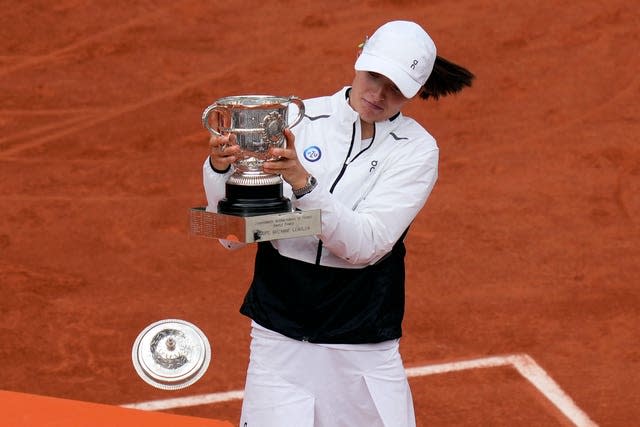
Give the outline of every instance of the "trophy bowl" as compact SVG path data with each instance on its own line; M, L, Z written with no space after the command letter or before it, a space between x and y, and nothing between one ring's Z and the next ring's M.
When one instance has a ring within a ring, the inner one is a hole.
M211 348L209 342L203 332L193 324L180 319L167 319L153 323L140 332L134 343L132 350L132 361L137 374L147 383L157 388L167 390L175 390L188 387L200 379L206 371L211 359Z
M234 134L241 151L234 164L234 171L225 184L225 198L218 203L218 212L231 215L250 216L286 212L291 210L290 200L283 196L281 176L265 173L262 168L265 161L274 160L269 154L270 147L281 148L287 146L283 131L288 127L292 128L304 118L305 108L301 99L295 96L283 97L268 95L245 95L221 98L207 107L202 113L202 123L211 134L217 136ZM298 114L291 124L288 124L288 112L290 104L298 106Z

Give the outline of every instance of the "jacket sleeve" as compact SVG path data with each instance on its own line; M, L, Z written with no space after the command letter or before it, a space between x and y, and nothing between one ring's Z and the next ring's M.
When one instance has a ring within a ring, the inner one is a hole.
M233 168L231 168L225 173L220 173L213 170L210 163L209 157L207 157L204 162L203 167L203 181L205 193L208 204L207 211L212 212L217 212L217 205L218 201L225 197L225 184L228 178L233 172Z
M328 190L329 183L319 183L318 189L295 201L295 207L302 210L315 209L322 209L322 231L320 237L325 248L335 255L352 264L365 265L374 263L391 250L393 246L409 226L425 203L437 180L438 162L438 147L434 145L429 148L423 148L402 153L395 152L390 155L371 182L363 189L354 188L349 191L361 191L361 194L353 206L347 206L337 201Z
M218 201L225 197L225 184L228 178L233 172L233 167L225 173L218 173L212 169L208 156L203 165L203 181L207 203L207 212L217 212L217 207ZM219 241L225 248L235 250L245 246L247 244L223 239L219 239Z

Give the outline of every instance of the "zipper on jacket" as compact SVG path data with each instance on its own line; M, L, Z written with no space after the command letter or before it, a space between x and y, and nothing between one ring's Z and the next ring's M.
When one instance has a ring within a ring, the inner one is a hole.
M356 160L359 156L369 149L372 146L375 139L376 131L375 122L374 125L373 135L371 141L368 146L364 148L356 155L350 161L349 158L353 149L355 138L356 122L354 122L353 125L352 135L350 147L344 162L341 170L337 177L334 181L329 191L332 194L336 186L343 176L349 164Z
M350 146L346 157L342 166L341 170L331 186L329 192L332 194L336 186L343 176L349 164L371 147L375 139L376 129L375 122L374 125L373 135L370 144L359 152L353 159L349 160L354 146L356 130L357 121L353 123L352 130L352 134ZM316 257L316 265L320 265L320 261L321 259L323 243L321 239L318 244L317 252Z
M334 181L329 191L332 194L335 188L335 187L339 181L342 177L347 167L349 162L349 158L352 152L355 140L356 122L354 122L352 126L352 135L349 149L345 159L343 163L342 168L338 175Z

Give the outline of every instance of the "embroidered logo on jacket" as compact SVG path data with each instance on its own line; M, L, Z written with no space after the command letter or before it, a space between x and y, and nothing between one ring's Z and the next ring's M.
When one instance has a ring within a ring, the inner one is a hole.
M410 138L405 137L401 137L396 135L395 133L391 132L390 131L390 135L397 141L402 140L407 140Z
M312 116L305 115L310 121L314 121L323 118L327 118L331 117L330 115L326 115Z
M303 155L306 160L310 162L315 162L319 160L321 158L322 154L320 148L316 146L312 146L308 147L304 150Z

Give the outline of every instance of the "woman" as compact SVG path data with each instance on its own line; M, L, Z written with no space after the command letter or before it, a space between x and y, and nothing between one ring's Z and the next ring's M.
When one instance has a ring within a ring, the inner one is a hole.
M252 319L251 348L240 426L256 426L416 426L412 398L399 351L404 304L404 236L432 190L437 177L438 148L433 137L415 121L401 114L401 110L413 97L438 98L471 85L472 73L439 57L431 37L415 22L396 21L383 25L364 44L355 65L354 82L333 95L305 101L305 119L291 131L286 130L287 148L272 150L272 155L280 160L264 163L265 172L281 175L294 209L304 210L321 209L322 227L321 235L258 243L253 279L240 311ZM224 185L239 151L233 136L210 138L211 153L204 165L204 184L210 208L224 196Z

